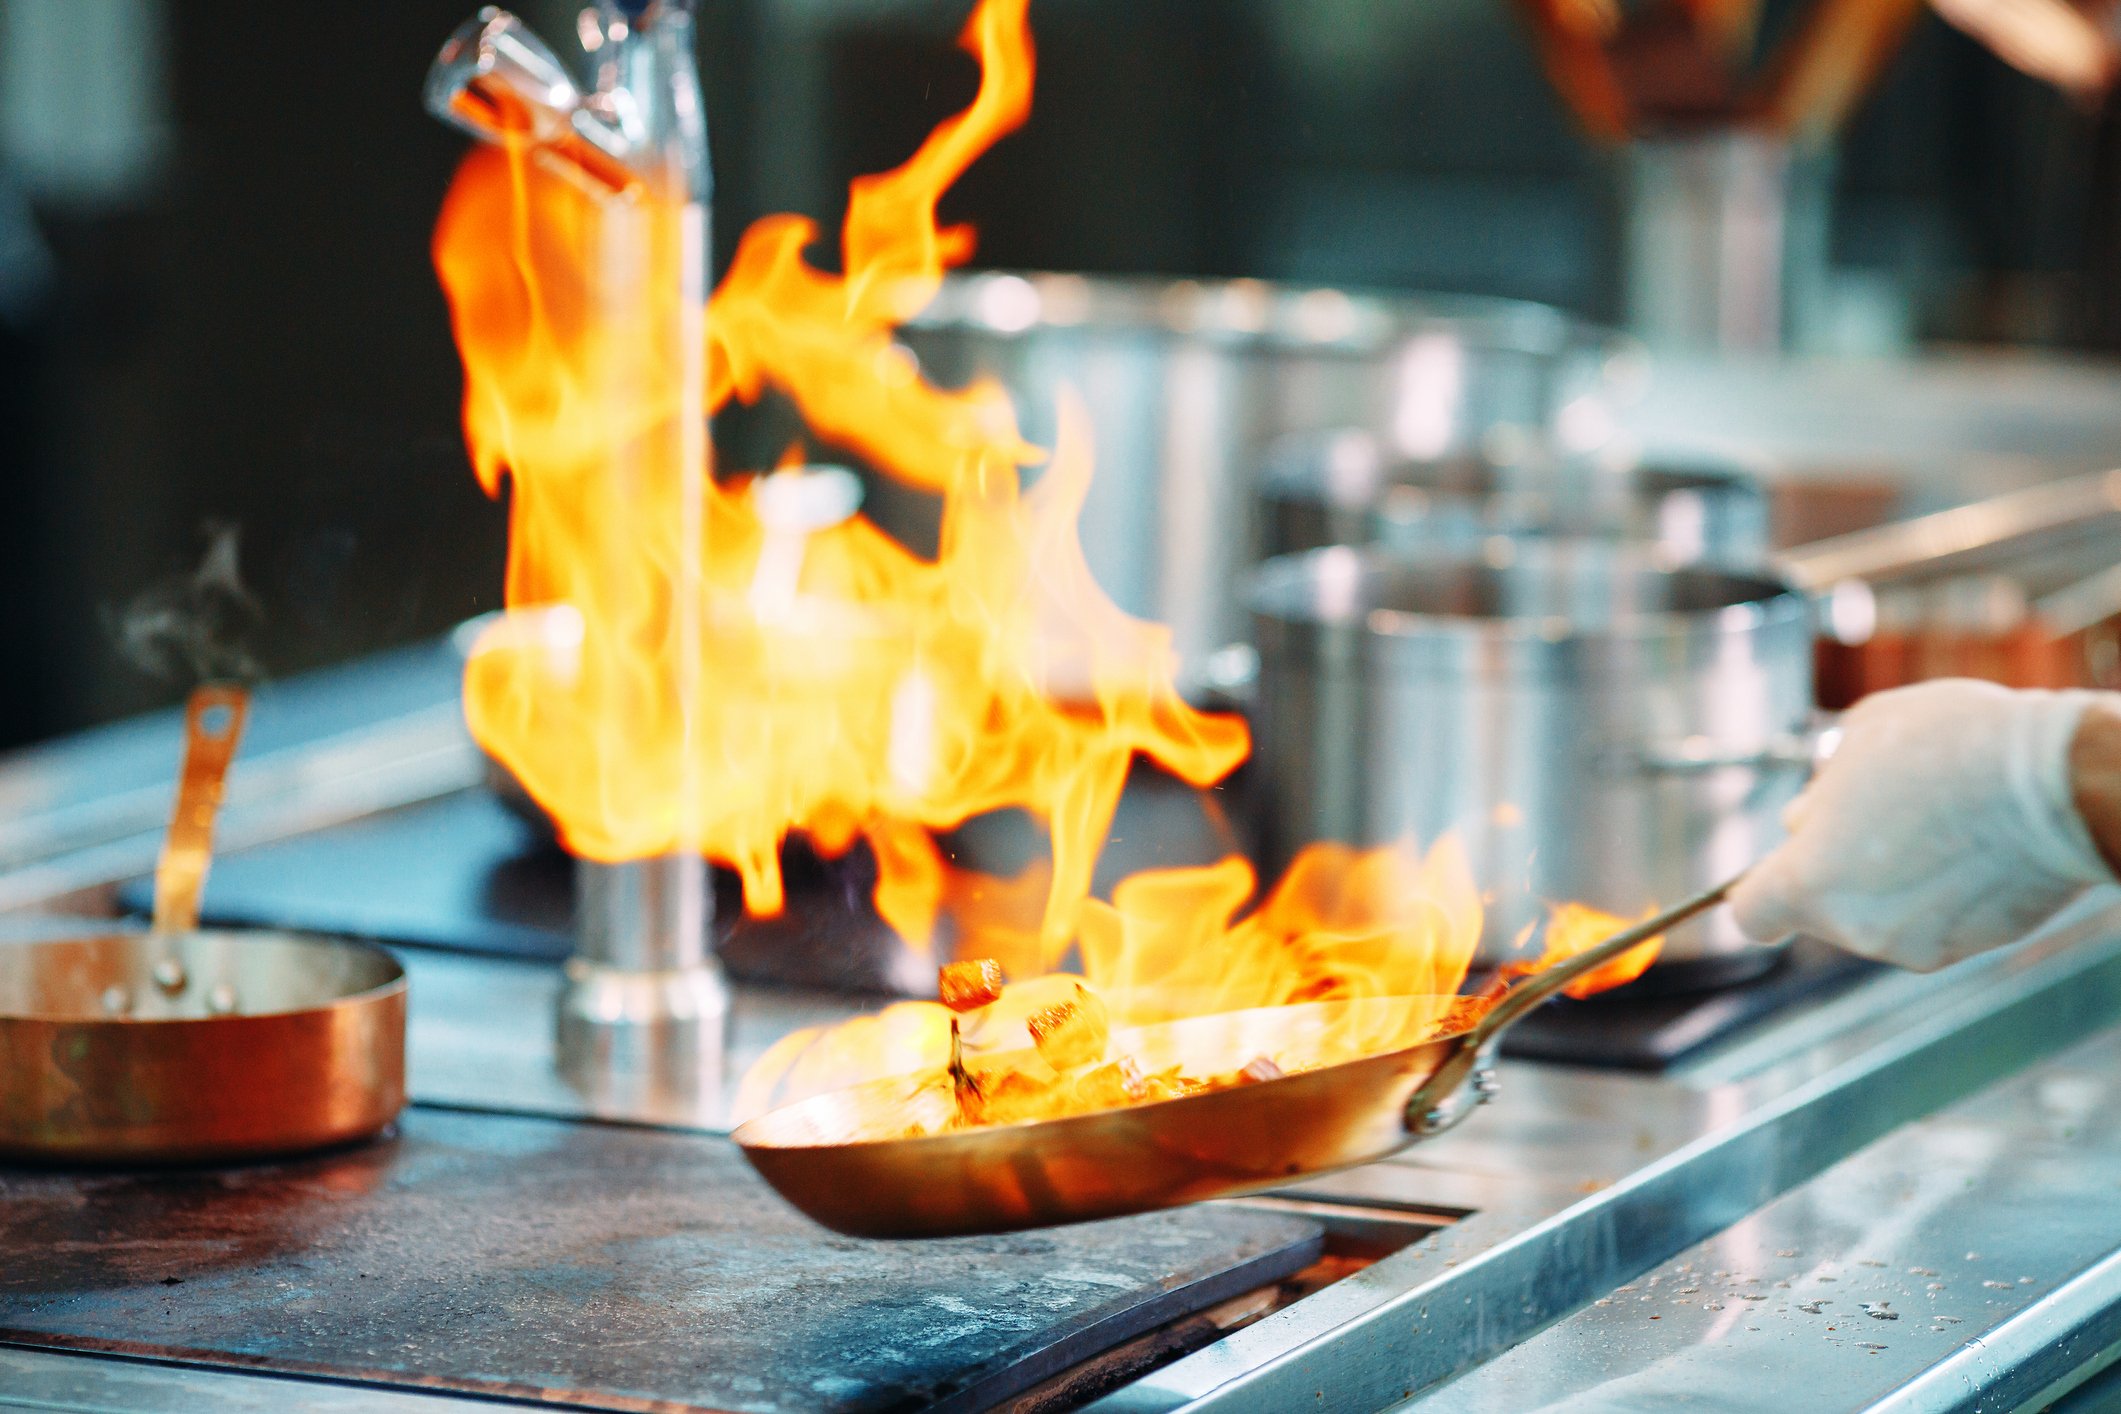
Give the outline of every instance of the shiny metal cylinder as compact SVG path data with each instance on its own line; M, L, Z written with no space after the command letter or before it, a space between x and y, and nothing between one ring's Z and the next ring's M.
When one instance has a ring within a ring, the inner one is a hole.
M1769 354L1803 344L1806 324L1822 312L1828 270L1832 161L1825 152L1807 152L1762 132L1741 130L1633 140L1617 150L1620 274L1626 326L1657 349Z
M1777 580L1699 569L1663 572L1608 544L1516 541L1510 559L1416 563L1338 546L1265 564L1250 591L1261 664L1254 718L1256 811L1266 863L1278 869L1306 842L1327 838L1365 846L1410 838L1425 848L1449 831L1463 841L1486 904L1483 957L1501 959L1553 901L1578 900L1629 917L1703 890L1762 856L1780 837L1780 812L1806 779L1811 698L1809 609ZM1763 960L1724 915L1712 916L1670 938L1664 962L1723 963L1694 969L1699 977L1745 971Z
M1442 459L1402 457L1371 433L1352 429L1292 439L1275 448L1262 477L1260 521L1264 551L1271 557L1336 544L1378 544L1407 555L1474 556L1491 536L1557 536L1604 539L1638 545L1667 567L1706 563L1729 569L1764 565L1770 549L1770 505L1761 479L1738 465L1702 459L1649 461L1620 471L1540 456L1519 464L1500 463L1475 455Z
M712 911L709 877L703 858L675 854L610 864L584 860L577 865L577 960L627 971L674 971L708 963L708 930Z
M955 277L898 336L931 378L949 387L992 376L1009 391L1027 438L1051 447L1064 388L1090 407L1096 466L1081 518L1081 540L1095 578L1124 610L1171 626L1183 690L1197 698L1212 679L1212 655L1246 637L1242 577L1260 557L1254 515L1260 464L1268 448L1290 434L1351 427L1369 430L1405 456L1437 458L1544 443L1569 403L1618 396L1640 366L1633 347L1546 306L1498 299L1436 296L1386 298L1252 281L1167 281L992 272ZM889 523L891 487L879 487L872 513Z
M695 855L675 854L613 864L584 860L577 863L577 953L568 961L557 1009L556 1054L561 1075L584 1095L681 1113L717 1096L724 1076L729 993L710 946L711 886L705 861Z

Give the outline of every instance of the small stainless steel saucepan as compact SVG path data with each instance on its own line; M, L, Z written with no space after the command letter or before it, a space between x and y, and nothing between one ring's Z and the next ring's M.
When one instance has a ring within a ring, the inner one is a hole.
M812 1097L749 1120L732 1135L754 1167L788 1201L823 1226L862 1238L920 1238L1002 1232L1106 1218L1283 1186L1309 1175L1371 1162L1449 1129L1496 1092L1489 1056L1502 1031L1577 978L1720 903L1733 879L1508 989L1471 1027L1363 1058L1303 1070L1304 1055L1351 1025L1403 1026L1411 1014L1444 1020L1454 998L1397 998L1309 1004L1206 1016L1114 1033L1110 1051L1136 1057L1147 1070L1182 1059L1198 1073L1227 1072L1267 1054L1294 1074L1148 1104L1047 1120L936 1132L953 1114L954 1092L943 1070L889 1077Z

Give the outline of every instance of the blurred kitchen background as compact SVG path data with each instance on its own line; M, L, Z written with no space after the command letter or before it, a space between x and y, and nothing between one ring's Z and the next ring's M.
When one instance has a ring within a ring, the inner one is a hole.
M36 740L173 700L186 685L123 650L128 612L165 601L223 527L236 527L256 658L282 675L433 633L498 604L505 524L469 475L457 423L460 370L427 252L435 214L464 141L422 111L419 85L438 44L466 15L463 0L261 6L218 0L0 0L0 746ZM1561 99L1535 48L1534 10L1556 25L1635 24L1642 32L1614 63L1634 87L1657 86L1655 124L1681 130L1727 98L1640 8L1442 0L1036 0L1039 85L1033 117L950 193L944 214L980 227L978 266L1265 279L1524 297L1616 324L1643 321L1623 296L1622 151L1589 137L1597 116ZM2092 82L2030 77L1927 8L1883 41L1877 81L1790 174L1792 225L1818 244L1771 340L1720 354L1661 337L1648 388L1622 412L1640 444L1706 442L1774 457L1787 472L1832 487L1949 464L1960 491L2121 463L2121 380L2107 361L2121 344L2121 127ZM795 208L835 227L849 176L894 165L973 91L975 66L951 45L963 0L702 0L700 30L715 153L719 253L759 213ZM1769 3L1748 46L1766 53L1810 7ZM517 8L548 37L573 33L575 6L534 0Z

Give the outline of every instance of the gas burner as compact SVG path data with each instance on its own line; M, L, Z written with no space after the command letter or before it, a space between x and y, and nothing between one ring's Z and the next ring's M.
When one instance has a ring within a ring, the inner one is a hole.
M206 896L206 921L217 926L251 924L373 937L401 944L558 962L574 951L574 861L553 847L546 835L484 791L472 791L230 855L216 865ZM1639 983L1607 997L1552 1003L1510 1032L1503 1048L1512 1057L1600 1068L1656 1071L1777 1012L1852 985L1872 967L1831 949L1800 940L1763 974L1726 986L1681 992L1646 992ZM876 915L870 899L876 867L862 846L830 860L796 841L783 852L789 904L778 918L717 917L717 950L727 974L741 981L883 996L931 996L934 960L911 953ZM1114 869L1202 862L1222 850L1213 816L1159 777L1131 783L1110 850ZM142 881L121 892L126 908L145 912L151 892ZM737 898L733 875L716 880L722 898Z
M1557 999L1526 1018L1506 1035L1501 1048L1508 1057L1597 1068L1655 1072L1679 1063L1708 1046L1788 1008L1839 992L1878 970L1880 966L1817 942L1799 939L1763 970L1727 985L1682 991L1631 986L1585 1000Z

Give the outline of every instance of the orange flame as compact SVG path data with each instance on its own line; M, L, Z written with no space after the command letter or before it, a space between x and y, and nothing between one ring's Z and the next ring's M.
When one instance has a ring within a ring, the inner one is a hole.
M1509 970L1516 975L1531 975L1576 956L1635 923L1654 917L1654 905L1632 920L1573 901L1552 905L1547 917L1541 955L1531 962L1513 964ZM1664 943L1661 936L1640 943L1567 985L1563 990L1567 996L1581 1000L1638 979L1656 959Z
M945 497L938 558L922 561L862 519L791 534L764 523L748 482L714 485L706 466L683 464L683 312L673 307L684 224L651 189L623 202L596 199L517 151L474 153L458 174L436 234L436 255L467 371L465 423L480 478L491 493L511 484L508 619L479 643L466 677L466 711L474 734L554 816L569 847L585 857L622 860L693 846L740 871L749 910L772 914L783 906L777 847L790 830L805 830L830 854L866 837L879 859L878 909L908 938L924 941L940 900L940 863L925 832L1014 806L1047 820L1054 853L1041 933L1056 943L1070 936L1131 759L1138 751L1196 785L1220 779L1249 749L1241 721L1194 712L1174 692L1169 631L1125 616L1094 585L1075 533L1090 470L1084 415L1065 406L1052 463L1026 492L1015 470L1041 455L1021 440L1006 396L991 383L951 392L926 385L891 344L890 331L934 295L945 266L970 257L971 231L934 224L937 198L974 158L1028 112L1033 63L1023 0L987 0L962 36L984 70L973 106L938 129L903 168L855 183L838 276L803 261L815 227L797 216L769 217L750 228L710 309L707 408L781 389L818 433L860 452L885 474ZM704 478L703 607L673 601L683 590L680 497ZM697 624L701 690L689 705L677 693L686 624ZM1054 682L1089 684L1089 703L1060 703Z
M1239 918L1256 885L1251 865L1237 857L1203 868L1146 871L1120 882L1109 905L1093 899L1085 906L1080 941L1082 974L1049 973L1012 984L966 1028L967 1041L979 1051L1013 1053L1034 1047L1032 1018L1074 999L1078 983L1104 1004L1118 1027L1145 1026L1197 1015L1316 1002L1382 1003L1351 1008L1323 1042L1306 1047L1306 1066L1352 1059L1424 1040L1460 1011L1454 998L1470 967L1481 936L1482 910L1465 852L1447 836L1424 856L1401 844L1363 851L1328 843L1307 847L1258 907ZM775 1045L746 1075L734 1108L738 1117L878 1075L941 1069L948 1058L950 1013L937 1002L908 1002L842 1024L796 1032ZM1041 1090L1035 1082L1066 1078L1027 1065L1008 1078L1034 1082L1014 1096L1011 1118L1083 1108L1085 1098L1073 1085ZM1154 1075L1136 1100L1156 1098L1207 1077ZM1089 1070L1125 1060L1121 1040L1111 1056L1100 1050Z
M1510 982L1560 964L1619 932L1631 921L1575 902L1552 907L1538 956L1511 962L1480 995L1459 996L1482 937L1483 912L1466 855L1455 837L1446 836L1423 857L1403 844L1362 851L1327 842L1306 847L1258 908L1239 918L1256 882L1249 864L1235 857L1205 868L1147 871L1122 881L1109 905L1093 900L1084 907L1080 975L1045 972L1009 986L964 1025L968 1068L984 1091L960 1123L1015 1122L1151 1101L1349 1061L1457 1033L1474 1024ZM783 1038L747 1071L732 1108L736 1119L885 1074L934 1073L941 1084L951 1053L951 1011L935 1002L906 1002L838 1024L801 1030ZM1285 1027L1269 1022L1252 1028L1262 1039L1282 1035L1286 1049L1269 1046L1244 1071L1203 1073L1159 1040L1148 1045L1156 1059L1139 1064L1132 1039L1119 1030L1099 1037L1090 1049L1061 1057L1041 1034L1041 1020L1085 1003L1108 1015L1113 1028L1145 1027L1195 1016L1288 1007ZM980 945L1031 941L1011 909L1025 906L1020 884L1038 879L1031 870L1023 881L1004 881L980 903ZM1580 999L1634 980L1656 958L1663 940L1652 938L1569 984L1564 993ZM872 1139L909 1131L905 1116L876 1115ZM1321 1030L1307 1013L1307 1003L1344 1003Z
M981 63L981 83L970 109L942 123L902 168L854 180L842 235L842 278L816 271L801 256L818 235L813 221L794 215L765 216L747 231L711 307L712 401L718 407L731 393L751 403L770 385L793 397L813 431L865 454L880 469L911 485L944 492L1038 459L1037 450L1020 441L1007 395L990 380L954 393L928 385L892 345L890 333L925 306L940 289L943 271L971 258L975 235L969 226L937 227L939 197L991 144L1020 125L1029 112L1034 68L1026 0L984 0L959 38Z
M1460 988L1482 932L1481 908L1464 852L1449 838L1427 851L1312 846L1248 913L1258 882L1245 861L1135 875L1103 902L1089 897L1093 866L1137 752L1195 786L1221 779L1249 750L1242 721L1193 711L1175 693L1170 632L1119 612L1091 578L1076 529L1091 471L1086 412L1063 398L1056 447L1028 491L1018 469L1040 462L998 384L934 388L890 340L973 249L970 229L936 225L937 200L970 163L1027 115L1034 67L1024 0L981 0L960 40L982 65L978 96L899 169L854 183L837 275L807 264L814 224L785 214L752 226L705 313L675 297L700 242L699 216L649 181L615 197L566 180L524 146L472 153L456 177L435 236L435 255L466 369L465 425L478 477L491 495L510 489L507 615L478 642L465 677L466 714L475 736L551 812L571 850L610 861L694 848L737 869L752 913L781 909L780 843L799 829L830 855L865 840L878 861L877 910L912 943L948 911L965 951L997 956L1014 982L965 1027L975 1047L1032 1046L1071 1057L1102 1051L1107 1022L1134 1027L1199 1013L1332 1002L1359 1003L1308 1065L1410 1043L1469 1014ZM716 480L699 432L707 411L774 391L791 399L815 433L943 502L937 557L917 557L862 518L803 511L798 450L773 476ZM784 1040L745 1083L751 1105L879 1073L947 1064L951 1013L931 1002ZM1005 807L1046 821L1051 859L1012 881L962 874L943 862L929 833ZM1140 1099L1125 1077L1048 1091L1026 1070L1016 1097L1031 1108ZM1081 976L1055 972L1073 953Z

